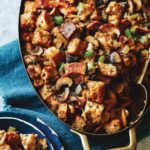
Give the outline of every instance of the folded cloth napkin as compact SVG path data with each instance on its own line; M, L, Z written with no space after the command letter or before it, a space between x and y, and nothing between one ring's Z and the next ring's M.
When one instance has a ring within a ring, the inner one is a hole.
M0 110L3 111L11 111L22 114L25 114L29 116L42 118L43 121L47 123L50 127L56 131L60 137L61 140L66 149L71 150L78 150L82 149L81 141L79 137L75 134L71 133L69 127L67 126L63 123L45 107L36 94L35 90L34 90L29 81L22 62L19 50L18 41L14 41L4 46L0 47ZM89 136L90 145L92 150L101 150L119 146L122 146L128 143L128 133L121 134L123 135L108 138L108 137L104 139L98 136ZM150 135L150 112L148 112L148 113L144 118L144 119L138 128L138 139L142 138L146 136Z

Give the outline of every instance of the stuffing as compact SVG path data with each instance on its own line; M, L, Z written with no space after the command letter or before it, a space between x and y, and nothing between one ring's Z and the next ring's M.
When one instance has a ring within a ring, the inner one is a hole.
M124 6L120 4L122 3L118 3L114 1L112 1L112 3L111 1L105 11L109 16L108 18L108 22L112 24L117 25L119 24L119 21L124 9L123 7Z
M37 135L35 134L20 134L21 142L23 146L24 150L35 150L36 148L36 141Z
M67 115L68 107L67 103L63 103L59 104L59 106L57 112L58 118L59 118L64 121L67 121Z
M121 121L119 119L115 119L105 124L105 129L107 133L111 134L116 132L120 130L121 128Z
M25 13L21 15L20 24L21 24L21 28L24 30L31 31L35 28L36 20L36 16L32 13Z
M40 94L44 100L48 99L53 93L53 92L50 85L45 85L39 90L40 92Z
M130 82L130 80L136 81L138 75L141 71L141 64L148 59L148 53L150 42L150 26L149 22L150 18L150 9L148 0L136 0L118 1L102 0L100 1L90 0L26 0L23 3L23 11L20 16L20 26L21 32L20 36L21 40L22 52L27 71L34 86L41 96L43 100L47 105L56 115L59 118L76 129L87 132L92 133L112 134L128 126L129 122L128 115L126 116L126 110L121 109L128 106L130 107L133 104L130 90L126 92L126 88ZM124 97L129 98L126 102Z
M49 47L51 44L51 37L50 33L39 28L38 28L34 31L32 41L32 44L45 47Z
M82 116L85 116L86 117L86 121L87 121L93 124L100 124L102 116L102 113L104 109L104 105L103 104L99 104L89 101L87 101L85 106L84 113L83 111Z
M115 66L111 64L107 64L99 62L99 69L101 74L109 77L116 77L118 73L117 74L117 70Z
M35 3L34 1L25 1L24 6L24 13L35 13L36 12L36 8Z
M37 27L47 31L53 30L51 29L54 27L54 23L52 17L53 16L49 16L51 15L46 11L43 10L39 16L38 16L36 24Z
M87 83L88 90L84 90L83 92L83 96L87 99L98 103L102 103L104 98L105 88L105 83L100 81L92 81L88 80Z
M33 34L32 32L23 31L21 34L21 39L25 42L31 42Z
M83 62L75 63L77 62L73 63L69 63L65 65L65 74L68 76L72 76L85 75L86 68L86 64Z
M77 29L75 24L73 22L69 21L70 22L65 22L65 23L61 25L60 30L60 31L62 34L66 39L70 39L72 35L73 35L76 30Z
M68 40L63 36L58 27L54 27L52 31L52 34L54 37L53 43L55 47L59 49L60 48L61 48L65 49L68 45Z
M16 133L18 132L12 131L7 131L9 132L5 132L1 140L1 141L3 144L7 144L11 146L12 149L17 149L20 145L20 138L18 134Z
M92 13L94 9L93 8L91 4L87 4L80 2L78 5L77 9L79 18L81 19L79 20L86 21L87 17L89 17Z
M61 52L63 51L61 51L55 47L49 47L49 48L45 50L44 55L45 58L49 59L52 63L54 67L55 67L61 63L64 59L64 54Z
M75 39L71 40L67 48L67 53L71 55L83 55L84 51L86 50L87 44L85 41L81 41L81 40L77 38L73 38Z
M6 144L2 144L4 145L0 145L0 150L12 150L10 145Z
M58 77L58 73L56 69L53 65L48 65L50 66L46 66L42 69L41 74L41 78L45 83L49 83L50 80L56 80Z
M120 47L120 43L113 38L112 37L110 33L104 33L98 32L95 34L95 38L98 39L99 42L103 48L107 53L109 53L113 50L118 49Z
M50 96L46 101L47 104L52 111L56 113L57 110L59 106L60 102L59 102L57 97L55 96Z
M77 115L74 120L72 124L72 127L78 130L83 131L84 131L85 125L86 127L86 122L83 117L81 117L78 115Z

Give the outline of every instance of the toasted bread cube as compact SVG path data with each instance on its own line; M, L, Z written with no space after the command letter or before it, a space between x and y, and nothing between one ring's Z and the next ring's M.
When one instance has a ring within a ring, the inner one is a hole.
M25 13L23 14L22 14L20 19L21 21L21 28L24 30L32 31L35 27L36 21L36 16L32 13Z
M35 0L36 9L37 8L48 8L46 9L54 8L60 5L60 2L55 0ZM61 1L61 3L62 3L62 2Z
M0 150L12 150L10 145L6 144L2 144L4 145L0 145Z
M50 96L46 101L47 105L49 106L52 111L56 113L56 112L58 109L60 102L56 99L59 99L55 96Z
M36 26L44 30L50 31L54 26L54 23L52 18L48 12L44 10L43 10L37 19Z
M83 95L85 98L98 103L102 103L104 98L105 88L105 83L100 81L87 81L87 84L88 90L85 90L83 93Z
M77 62L73 63L70 63L65 65L65 74L69 76L76 76L81 75L85 75L86 69L86 63L82 62L77 63Z
M31 42L33 34L34 33L30 32L22 31L21 34L21 39L25 42Z
M5 132L5 130L0 130L0 141L3 136Z
M64 60L64 56L62 52L60 50L53 46L54 47L49 47L49 48L45 50L44 56L51 61L54 67L55 67L59 64Z
M86 123L86 122L82 116L81 118L78 114L73 121L72 126L74 128L81 131L85 131L84 130Z
M5 143L11 146L12 149L17 149L20 145L20 138L17 132L13 131L9 131L5 133L4 134L2 140L1 138L2 143Z
M82 116L85 116L86 120L91 123L94 124L99 124L101 121L102 117L102 113L104 109L104 105L102 104L95 103L90 101L87 101L85 106L84 113L83 111Z
M115 119L111 121L107 123L106 123L104 127L107 133L114 133L120 130L121 128L121 121L119 119Z
M24 149L25 150L35 150L36 148L36 144L37 140L36 142L37 136L36 134L20 134L21 142Z
M123 7L124 6L120 4L122 3L118 3L113 1L112 2L111 1L106 9L106 13L110 16L108 18L108 22L115 25L118 25L119 21L124 9Z
M116 49L120 47L120 43L113 38L111 34L113 33L104 33L98 32L95 34L95 38L98 39L98 40L100 44L107 53L109 53L114 49Z
M81 39L76 38L72 40L71 40L69 44L67 49L67 53L73 55L83 55L84 51L85 52L87 45L88 44L84 41L79 40Z
M51 38L50 33L41 29L37 28L34 32L32 40L32 44L45 47L49 47L51 43Z
M67 120L67 113L68 107L67 103L63 103L59 104L59 107L57 111L58 118L59 118L64 121L66 122Z
M48 144L46 139L38 139L37 144L37 150L47 150L48 148Z
M33 1L25 1L24 6L24 13L35 13L36 11L35 2Z
M101 74L109 77L116 77L118 75L117 70L115 66L111 64L107 64L99 62L99 66L100 72Z
M40 90L40 94L44 100L48 99L53 93L52 88L51 90L51 86L47 85L44 85Z
M41 78L45 83L49 83L49 80L56 80L58 77L58 73L56 69L53 65L48 65L50 66L45 66L42 70L41 74Z

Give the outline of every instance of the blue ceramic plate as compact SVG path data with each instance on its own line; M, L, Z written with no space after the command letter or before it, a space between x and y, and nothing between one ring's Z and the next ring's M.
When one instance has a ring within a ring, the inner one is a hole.
M54 150L52 149L58 150L62 150L63 148L62 144L61 143L57 134L47 125L39 118L32 118L26 115L18 114L19 113L5 112L0 112L0 130L2 129L6 130L11 126L15 127L20 133L33 133L37 134L39 138L46 138L48 142L49 150Z

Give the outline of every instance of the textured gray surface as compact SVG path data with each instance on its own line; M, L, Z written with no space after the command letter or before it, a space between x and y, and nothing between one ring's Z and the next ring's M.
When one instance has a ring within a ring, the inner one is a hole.
M1 5L0 14L0 46L9 42L18 38L18 15L20 3L21 0L0 0L0 7ZM138 150L150 150L150 137L147 137L143 139L138 143Z
M17 39L18 33L17 34L18 26L18 14L19 10L20 0L0 0L0 46L9 42L15 39Z

